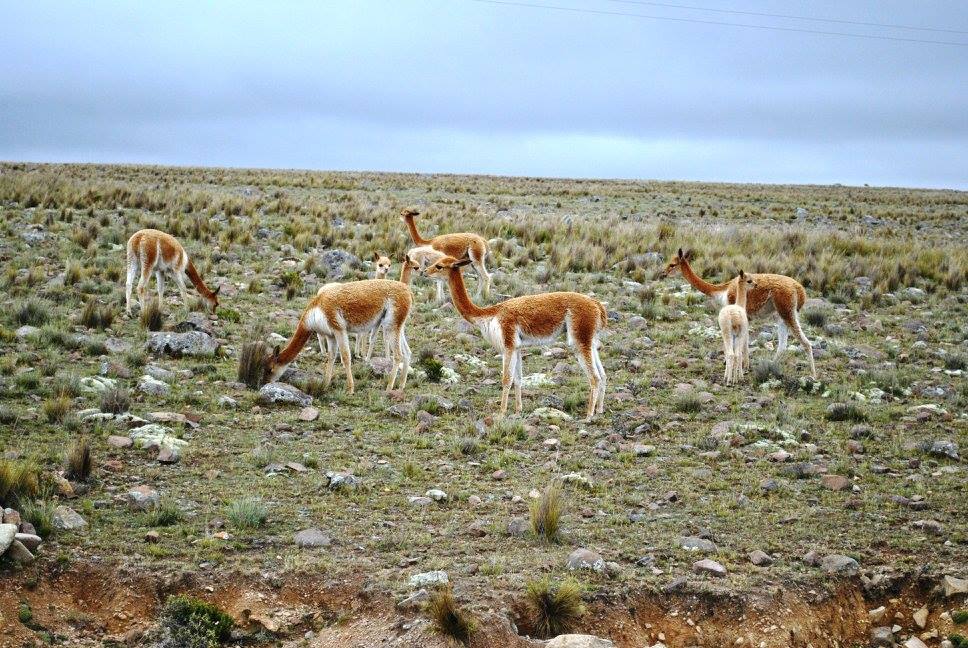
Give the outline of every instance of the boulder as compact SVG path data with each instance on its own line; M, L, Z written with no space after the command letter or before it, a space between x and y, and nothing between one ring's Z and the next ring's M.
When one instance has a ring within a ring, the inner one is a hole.
M316 548L329 546L332 539L318 528L310 528L298 532L294 536L294 543L301 548Z
M585 569L599 572L604 572L606 568L605 562L601 555L588 549L580 548L575 550L567 557L566 564L566 569L573 570Z
M12 543L13 542L18 531L18 526L14 524L0 524L0 555L4 554Z
M767 566L772 565L774 561L772 557L760 550L756 550L749 553L748 557L751 563L757 566Z
M718 548L712 541L694 536L689 536L687 537L680 538L679 543L680 547L688 551L696 551L705 554L717 553Z
M28 338L36 336L40 333L40 329L36 327L29 325L24 325L16 329L15 335L18 340L24 340Z
M166 396L170 391L170 386L166 383L156 379L148 375L143 375L138 382L137 389L146 394L154 396Z
M135 428L129 434L133 442L140 448L156 447L160 448L167 447L177 449L181 449L188 445L188 442L175 436L171 430L159 424L152 423Z
M174 357L190 356L195 357L207 357L215 355L220 345L218 341L206 333L195 330L184 332L149 332L146 344L146 349L149 353Z
M87 521L70 507L64 506L57 506L53 515L53 526L58 529L68 531L73 531L82 529L88 526Z
M957 578L949 575L950 576L945 576L943 584L945 597L951 597L968 593L968 579Z
M126 498L130 506L135 509L143 511L155 508L160 504L160 494L154 489L146 485L142 485L133 488L128 491Z
M38 549L42 542L42 538L34 533L16 533L14 540L24 545L29 551L33 552Z
M705 573L717 577L724 577L727 575L727 571L724 566L717 562L707 558L694 563L692 567L694 572L701 574Z
M447 572L443 571L431 571L412 575L409 580L410 587L415 588L430 587L449 584L449 580Z
M856 560L847 556L834 554L823 557L820 562L820 566L826 573L834 575L855 576L859 571L859 565Z
M312 397L293 386L285 383L277 382L272 382L262 386L259 391L259 400L264 403L269 404L289 404L298 405L305 408L311 405L312 401Z
M35 557L21 542L14 540L4 555L8 559L25 564L33 561Z
M544 648L615 648L615 644L611 641L607 639L602 639L591 635L577 634L564 634L556 637L544 644Z
M826 489L834 491L841 491L850 489L852 485L849 479L840 475L826 474L821 477L821 485Z

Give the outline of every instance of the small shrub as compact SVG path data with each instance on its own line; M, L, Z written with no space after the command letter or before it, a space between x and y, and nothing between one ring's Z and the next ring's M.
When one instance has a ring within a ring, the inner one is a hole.
M131 400L129 392L122 387L108 389L101 394L100 401L100 411L115 414L120 414L128 411L131 404Z
M948 636L948 640L953 644L954 648L968 648L968 638L962 635L958 634L952 634Z
M426 373L428 381L435 383L439 383L443 375L443 364L435 358L432 352L425 351L421 353L419 364Z
M153 298L147 301L144 309L141 311L139 319L142 328L149 331L159 331L163 328L164 322L164 318L159 301Z
M677 395L673 401L673 407L675 411L686 413L694 413L700 411L702 406L702 403L697 394L690 392L686 392Z
M832 403L827 409L825 414L826 420L834 422L841 421L862 422L867 420L867 416L855 403Z
M968 610L958 610L953 612L952 612L951 616L954 623L959 625L968 623Z
M44 401L42 407L46 421L50 423L61 423L69 412L71 407L71 400L66 394L60 394Z
M566 633L574 628L584 611L580 584L572 578L560 583L556 588L548 578L528 583L526 590L526 604L531 617L530 621L535 635L540 638L549 638Z
M266 507L259 499L251 497L244 497L230 503L226 511L226 515L235 527L239 529L251 529L260 527L265 524L268 517L268 513Z
M238 380L253 389L258 389L267 381L269 372L269 352L266 344L261 341L244 343L239 356L239 365L237 374Z
M64 286L71 286L81 281L84 277L84 268L80 263L74 260L68 260L66 264L64 278Z
M89 440L85 437L80 437L73 445L67 454L66 461L66 475L68 479L79 481L87 481L92 471L93 463L91 448Z
M902 398L910 394L910 388L914 381L914 377L909 372L900 370L901 369L886 369L871 372L871 380L876 386L887 394L898 398Z
M15 313L15 320L20 325L42 326L49 320L49 308L46 302L38 299L31 299L17 306Z
M79 323L87 328L103 330L110 327L113 322L116 314L112 305L100 305L95 298L90 298L86 303L80 315Z
M43 538L49 537L54 532L53 521L54 511L56 507L56 503L45 500L36 501L28 499L19 502L19 511L23 520L33 525L38 535Z
M212 648L230 640L233 626L233 619L217 607L206 602L186 596L170 596L162 610L161 625L168 633L173 644L182 648Z
M426 609L434 631L439 634L461 644L467 645L474 630L475 623L472 617L458 606L452 588L448 587L437 590L431 594Z
M952 354L947 356L945 359L945 369L952 371L957 371L959 370L964 371L968 365L968 362L964 356Z
M145 512L143 520L144 525L150 527L163 527L175 525L182 521L183 515L180 508L173 501L167 500L162 500L158 506Z
M313 397L322 397L327 391L327 387L323 378L316 376L309 376L302 388L303 391Z
M827 323L829 314L826 310L818 309L811 309L803 312L804 321L816 328L823 328Z
M532 502L530 509L530 517L532 532L547 543L556 543L560 538L560 526L563 510L563 492L560 484L554 482L546 487L541 496L537 501Z
M753 364L752 369L752 375L753 381L757 384L762 384L774 379L782 381L784 378L784 373L781 365L775 360L770 359L768 360L760 360Z
M480 443L476 438L470 437L465 437L459 441L459 450L462 455L467 456L472 456L480 454L482 450Z
M14 381L20 392L36 392L40 386L40 378L37 371L29 370L17 375Z
M40 485L38 469L31 463L23 461L0 459L0 501L9 506L37 495Z
M238 323L241 322L242 317L239 311L232 309L223 307L219 307L217 311L217 315L219 319L234 323Z

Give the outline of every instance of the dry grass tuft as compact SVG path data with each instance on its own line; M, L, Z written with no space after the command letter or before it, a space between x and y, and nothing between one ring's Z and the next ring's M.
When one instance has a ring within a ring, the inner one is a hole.
M100 411L115 414L121 414L126 412L130 409L131 400L129 392L123 388L111 388L102 393L100 400Z
M100 305L95 298L89 298L80 314L79 323L88 328L102 330L110 327L113 322L116 315L114 308L110 305Z
M549 543L557 543L560 539L560 525L564 506L562 489L560 483L554 482L546 487L539 500L532 503L530 510L531 527L535 535Z
M526 589L526 602L534 635L540 638L550 638L571 631L576 625L584 611L581 586L578 582L570 578L554 587L549 577L541 580L529 582Z
M66 468L65 473L68 479L76 481L87 481L91 474L93 467L93 462L91 446L87 437L82 437L76 440L68 452L66 458Z
M239 381L254 389L258 389L268 380L269 366L269 351L266 344L261 341L245 343L240 352L237 376Z
M40 484L39 477L39 470L31 463L23 461L0 459L0 501L8 506L34 496L38 493Z
M471 615L459 607L455 598L451 586L439 589L430 595L426 610L434 631L454 642L464 645L468 644L475 627L475 623Z
M156 299L151 299L147 301L145 308L140 312L140 321L142 328L151 331L160 331L164 324L164 318L159 301Z

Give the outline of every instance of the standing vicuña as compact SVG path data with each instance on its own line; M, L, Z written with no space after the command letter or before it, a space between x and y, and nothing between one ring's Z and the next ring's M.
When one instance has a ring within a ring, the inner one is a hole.
M723 339L725 359L725 367L724 378L727 385L737 382L744 376L744 370L749 368L749 323L746 310L748 292L756 287L755 279L741 270L736 280L737 287L736 291L735 304L723 306L718 315L718 320Z
M779 357L786 349L789 332L792 330L802 344L808 358L812 377L816 379L817 375L813 355L812 346L803 331L797 314L806 302L806 294L802 285L790 277L776 274L753 274L757 286L748 292L746 311L749 317L773 314L777 316L777 346L775 358ZM693 272L689 263L692 256L692 251L683 253L681 247L665 269L663 276L668 277L678 270L694 288L713 298L721 305L735 303L737 284L736 279L720 284L713 284L705 281Z
M521 412L521 383L523 374L521 347L527 345L545 345L551 343L559 333L565 332L569 345L573 346L578 361L588 377L590 390L586 412L586 420L603 411L606 376L598 351L598 335L608 322L605 308L600 302L579 293L565 292L545 293L518 297L487 307L478 307L469 300L460 268L471 263L469 258L458 260L446 256L425 270L426 275L446 274L454 304L465 320L479 327L484 338L503 354L501 413L505 415L511 384L515 386L515 412Z
M163 270L170 270L174 276L180 290L184 307L188 308L185 280L186 275L214 314L219 304L218 299L219 287L212 291L208 289L181 244L172 235L153 229L142 229L133 234L127 242L126 255L127 266L126 289L126 313L131 316L132 285L140 267L140 277L137 288L140 305L144 311L147 286L153 271L156 278L159 301L163 300L164 287Z
M409 347L406 343L404 329L412 304L410 288L402 282L383 279L372 279L331 285L312 298L300 319L293 335L284 349L275 348L269 362L269 380L276 381L305 345L312 333L325 337L328 343L334 340L339 349L340 357L346 371L347 393L354 393L354 386L348 333L368 334L376 328L383 328L385 337L389 340L393 355L393 364L387 389L392 390L401 372L399 389L403 389L406 383L410 359ZM335 354L329 354L324 375L326 387L331 383L335 362Z
M414 221L419 212L411 209L404 209L401 213L401 218L407 226L414 244L418 246L428 246L456 259L468 258L474 267L479 278L477 296L487 296L490 290L491 276L486 269L484 261L489 251L486 240L481 236L473 233L458 233L442 234L430 239L425 239L419 234Z

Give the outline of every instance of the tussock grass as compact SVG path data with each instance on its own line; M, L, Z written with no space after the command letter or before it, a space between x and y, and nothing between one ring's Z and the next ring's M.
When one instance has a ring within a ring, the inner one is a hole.
M171 644L183 648L213 648L229 641L234 624L232 618L216 606L188 596L179 595L169 597L162 611L160 624L167 634Z
M27 522L34 526L35 530L40 537L45 538L49 537L54 532L53 519L56 503L49 500L44 500L22 499L18 505L22 520Z
M0 501L9 506L38 495L40 486L40 480L39 469L32 463L27 461L0 459Z
M141 312L139 316L141 327L148 331L161 331L164 325L164 316L159 301L155 298L151 298L146 301L145 307Z
M114 307L110 305L100 305L95 298L89 298L79 316L79 323L87 328L103 330L110 327L114 320L116 315Z
M68 451L66 457L66 461L65 474L68 479L76 481L87 481L89 478L93 469L93 461L91 445L87 437L80 437L74 443Z
M692 413L699 412L702 408L702 403L697 394L690 392L686 392L675 395L672 405L675 411L685 413Z
M253 529L263 526L268 518L268 510L260 499L252 497L244 497L231 502L226 509L226 515L236 529Z
M239 354L239 362L237 374L238 380L253 389L259 389L268 379L270 354L267 345L261 341L244 343Z
M547 543L556 543L560 540L561 532L560 526L564 509L564 499L562 487L558 482L553 482L546 487L539 499L531 503L530 510L530 516L531 528L536 537Z
M14 311L14 319L18 325L29 325L39 327L47 323L50 315L50 307L48 303L39 299L30 299L17 305Z
M127 412L131 405L131 399L130 394L126 388L119 387L108 389L101 394L99 407L101 411L114 414L121 414Z
M426 609L426 613L430 620L433 630L438 634L459 644L468 645L476 625L472 616L459 607L451 587L447 586L431 593Z
M864 411L860 409L860 407L854 403L849 402L847 403L833 403L829 406L825 416L828 421L833 421L837 422L841 421L862 422L866 421L868 417Z
M50 423L59 423L64 420L71 408L71 400L67 395L62 394L46 399L42 406L45 420Z
M584 611L581 586L576 580L569 578L556 585L552 583L550 577L529 582L525 591L525 600L529 615L529 622L534 634L539 638L548 638L567 633L574 629Z
M176 503L168 499L163 499L158 506L149 510L144 513L142 521L145 526L152 527L161 527L172 526L181 522L185 518L181 510Z

